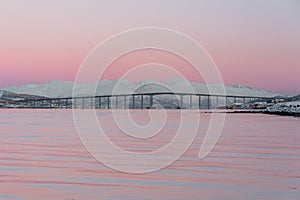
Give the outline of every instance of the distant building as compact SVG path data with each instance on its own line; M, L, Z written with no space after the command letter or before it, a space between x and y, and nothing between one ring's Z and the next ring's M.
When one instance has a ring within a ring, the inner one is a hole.
M267 102L255 102L250 104L250 108L255 109L263 109L267 108L268 104Z

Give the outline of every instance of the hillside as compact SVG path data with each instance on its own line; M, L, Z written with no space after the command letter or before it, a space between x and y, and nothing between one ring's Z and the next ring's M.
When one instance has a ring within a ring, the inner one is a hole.
M41 96L26 94L17 94L10 91L2 90L0 90L0 107L14 107L16 101L26 100L31 99L37 99L46 98L42 96Z

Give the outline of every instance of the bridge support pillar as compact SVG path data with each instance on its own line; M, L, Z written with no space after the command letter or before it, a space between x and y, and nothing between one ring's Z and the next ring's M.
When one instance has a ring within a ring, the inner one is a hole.
M107 100L107 109L110 109L110 97L108 95Z
M210 96L208 94L207 99L207 106L209 110L210 108Z
M201 108L201 95L199 95L198 98L198 107L200 111Z
M225 104L227 109L228 108L228 104L229 106L228 101L228 97L226 95L225 100Z
M85 98L83 96L82 101L82 109L85 109Z
M150 108L154 107L153 106L153 95L150 95Z
M65 99L65 106L67 110L68 107L68 99Z
M125 94L124 99L124 109L128 108L126 107L127 101L127 96Z
M98 109L101 109L101 97L98 97Z
M132 109L135 109L135 95L132 95Z
M74 98L73 108L77 108L77 100L78 99Z
M116 96L116 109L118 109L118 96Z
M183 105L183 95L180 95L180 106L182 110L184 106Z
M144 95L141 95L141 108L142 110L144 108L143 103L144 105L143 99Z

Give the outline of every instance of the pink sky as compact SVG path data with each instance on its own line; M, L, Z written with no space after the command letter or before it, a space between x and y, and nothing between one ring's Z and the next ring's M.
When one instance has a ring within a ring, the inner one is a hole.
M0 87L33 83L41 83L53 80L74 80L77 71L83 60L96 45L112 35L133 28L149 26L164 27L174 29L184 33L192 37L205 47L217 65L222 74L225 84L230 85L237 84L246 85L270 91L291 94L300 94L300 61L299 57L300 47L300 4L297 0L275 1L250 1L242 0L224 4L220 1L213 0L201 1L155 1L78 1L42 1L32 0L24 1L13 0L1 2L0 13ZM106 78L116 78L123 72L119 68L129 67L128 63L134 64L135 62L120 62L108 73ZM193 74L190 66L184 66L183 71L187 78L194 80ZM147 58L143 61L153 61ZM132 60L136 59L131 55ZM173 63L176 68L176 62Z

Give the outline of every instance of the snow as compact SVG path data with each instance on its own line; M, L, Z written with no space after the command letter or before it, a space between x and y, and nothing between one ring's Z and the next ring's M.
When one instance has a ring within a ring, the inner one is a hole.
M188 92L193 92L205 94L210 94L206 85L202 83L192 82L187 83L185 79L180 78L176 78L167 81L163 83L159 83L155 81L145 81L137 82L133 83L123 79L113 80L102 80L98 83L95 95L118 94L129 94L135 92L143 93L154 92L162 92L166 91L181 92L183 93ZM72 96L73 89L74 83L69 81L67 82L55 80L42 84L32 84L15 87L9 87L4 89L9 91L21 94L27 94L43 96L55 98L56 97L68 97ZM237 85L239 86L225 86L225 88L227 95L240 95L260 97L273 97L279 94L276 94L244 86ZM93 87L94 89L97 84L89 83L83 84L75 84L76 88L76 92L75 96L85 96L94 95ZM210 84L209 87L213 89L212 93L217 94L221 93L222 89L221 85L217 84Z
M11 92L3 90L0 90L0 98L4 97L3 96L11 94Z
M266 110L267 112L278 113L287 113L296 114L300 114L300 101L292 101L294 102L290 102L278 103L272 106L267 108Z

